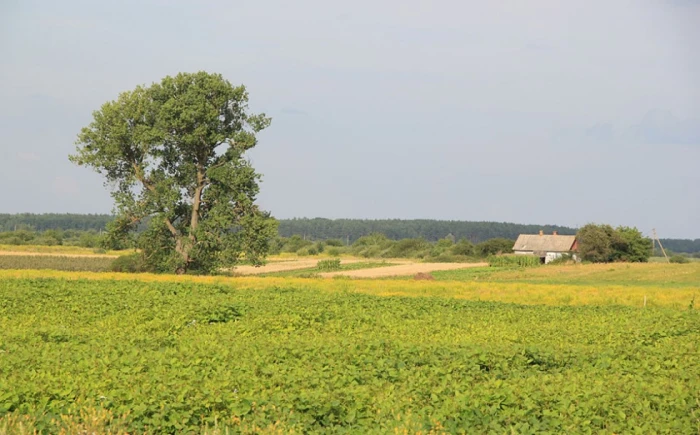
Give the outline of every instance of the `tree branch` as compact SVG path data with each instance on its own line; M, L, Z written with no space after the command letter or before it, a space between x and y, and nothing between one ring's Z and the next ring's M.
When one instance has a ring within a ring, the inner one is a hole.
M156 189L151 182L147 180L140 166L135 162L131 162L134 169L135 177L150 191L154 193L156 192ZM173 236L173 237L177 238L180 236L179 232L172 223L168 217L164 217L166 226Z

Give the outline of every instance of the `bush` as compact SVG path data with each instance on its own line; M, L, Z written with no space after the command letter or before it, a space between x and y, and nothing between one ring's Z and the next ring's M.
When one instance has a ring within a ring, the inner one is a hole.
M318 242L314 245L313 249L319 254L324 252L325 246L324 242Z
M325 243L327 246L336 247L341 247L345 245L342 240L338 239L329 239L325 241Z
M398 241L391 247L390 256L396 258L408 258L415 257L422 258L429 254L431 247L430 243L423 239L418 238L416 239L403 239Z
M281 252L297 252L300 250L313 244L311 241L302 239L302 237L298 235L294 235L287 239L283 239L284 244L281 248Z
M512 253L512 249L514 245L514 241L509 239L501 238L493 238L478 244L475 248L475 252L479 255L486 257L493 255L508 254Z
M341 253L341 249L340 249L336 247L331 247L327 249L326 248L326 253L331 256L339 256Z
M139 253L135 253L133 254L121 256L115 259L112 263L110 269L114 272L135 273L146 272L147 268L144 261L143 255Z
M674 255L668 260L672 263L682 264L689 263L690 260L684 256L680 255Z
M617 261L632 262L647 262L653 251L653 244L651 239L644 237L637 228L621 227L614 228L609 225L586 224L577 232L578 250L583 260L598 263L604 263Z
M460 239L451 249L452 254L466 256L470 256L474 254L474 245L471 241L464 239Z
M532 255L492 255L487 258L490 267L533 267L541 265L540 258Z
M52 237L42 236L41 236L32 240L32 244L36 245L49 246L55 246L60 244L58 240Z
M328 259L326 260L322 260L318 261L317 265L317 269L321 271L335 271L341 269L341 259Z
M367 246L360 250L355 250L356 255L361 256L365 258L377 258L382 256L383 252L381 246Z

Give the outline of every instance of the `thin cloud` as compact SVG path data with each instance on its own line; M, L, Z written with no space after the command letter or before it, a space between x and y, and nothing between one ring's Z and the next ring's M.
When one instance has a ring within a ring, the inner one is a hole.
M700 145L700 118L678 118L670 111L656 109L650 111L642 118L641 122L632 128L633 135L643 143L654 144Z
M55 194L65 196L77 196L80 192L80 186L77 180L70 176L58 176L54 178L52 185L52 189Z
M32 162L40 160L40 156L37 153L33 152L18 152L17 151L16 156L18 160L28 162Z
M303 116L307 116L310 114L309 113L303 110L294 108L284 108L280 110L280 113L287 115Z

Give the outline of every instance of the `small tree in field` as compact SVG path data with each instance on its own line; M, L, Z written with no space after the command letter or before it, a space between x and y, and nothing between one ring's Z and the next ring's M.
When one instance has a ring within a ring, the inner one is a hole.
M644 237L638 229L627 227L614 228L609 225L586 224L577 232L578 250L583 260L594 262L611 262L615 261L636 262L647 262L652 252L652 241L648 238Z
M167 76L159 83L122 93L115 101L106 102L94 115L94 121L78 135L77 152L69 158L75 163L90 167L105 176L115 202L116 220L109 225L109 239L122 240L144 220L148 227L137 239L147 266L151 270L184 272L190 270L209 273L224 265L232 265L243 256L255 264L262 264L267 253L269 241L276 233L276 221L254 204L260 178L243 154L257 144L256 134L268 126L271 120L264 115L248 114L248 94L243 86L233 86L219 75L199 72L192 74L181 73L174 77Z
M602 225L588 224L578 230L577 234L578 250L583 260L594 262L607 262L612 261L614 251L612 246L611 235L615 230L608 225Z

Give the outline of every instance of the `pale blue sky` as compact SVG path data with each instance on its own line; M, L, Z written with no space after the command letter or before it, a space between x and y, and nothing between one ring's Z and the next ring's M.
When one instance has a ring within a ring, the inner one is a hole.
M496 2L387 0L340 2L316 1L33 1L3 0L0 7L0 181L5 187L0 212L110 212L112 202L98 175L67 162L78 130L90 121L92 111L121 92L181 71L208 70L249 88L252 109L272 115L273 122L250 157L264 177L259 203L278 217L429 218L580 225L590 222L633 225L648 233L655 226L661 237L700 237L700 1L502 1Z

